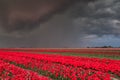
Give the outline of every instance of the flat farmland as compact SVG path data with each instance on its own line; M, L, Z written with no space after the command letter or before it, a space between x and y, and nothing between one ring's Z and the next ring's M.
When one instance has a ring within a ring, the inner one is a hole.
M42 54L40 53L49 54L57 54L69 56L79 56L90 57L105 58L116 59L120 60L120 48L9 48L11 49L4 48L6 49L2 49L0 50L9 51L15 51L20 52L18 51L23 52L35 53Z
M68 48L25 48L4 48L0 49L0 80L43 80L120 80L120 48Z

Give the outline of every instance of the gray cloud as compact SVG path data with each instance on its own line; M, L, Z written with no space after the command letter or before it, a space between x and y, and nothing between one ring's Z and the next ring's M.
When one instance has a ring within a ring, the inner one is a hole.
M75 5L71 6L70 5L68 9L63 10L61 6L59 8L55 9L55 11L50 9L50 12L46 12L51 14L47 14L43 17L42 18L40 13L38 12L42 10L41 9L41 7L38 8L39 5L34 8L35 7L29 7L33 9L31 11L31 9L26 11L27 7L24 9L18 6L17 8L10 8L9 13L7 11L7 10L2 12L7 12L8 14L3 14L1 13L0 15L4 15L8 18L3 18L4 16L0 16L1 17L2 17L0 20L3 20L0 24L2 24L4 23L6 27L4 27L4 29L8 29L8 34L9 32L10 31L12 31L12 36L8 36L11 35L9 33L7 37L6 34L0 28L0 34L2 34L2 36L0 38L0 44L6 46L11 47L78 47L86 45L88 46L87 43L88 42L93 39L96 40L98 39L96 38L102 38L102 36L106 35L114 35L117 37L119 37L120 33L120 16L119 12L120 8L120 1L118 0L97 0L89 2L89 0L86 0L85 2L81 0L82 1L78 3ZM13 26L6 26L6 21L10 22ZM20 36L23 32L27 36L20 37ZM32 34L27 34L27 30L30 31L31 33ZM37 28L32 31L29 30L33 29L32 28ZM62 1L62 3L60 5L64 3ZM42 7L42 8L46 8L44 7L46 6ZM56 6L55 4L54 8ZM9 27L11 28L9 29L8 27ZM19 34L20 31L20 35Z
M3 29L9 33L11 33L12 31L12 33L17 31L17 33L20 32L24 33L22 32L25 31L23 32L29 31L35 28L40 26L40 24L49 20L54 14L64 12L64 9L65 11L67 7L71 6L74 2L78 2L78 1L86 3L90 1L94 1L92 0L16 0L18 1L14 0L10 0L12 1L6 0L0 0L0 21L1 29Z
M96 0L98 1L87 3L89 4L83 5L81 6L80 4L82 3L78 3L78 5L74 6L74 9L71 9L71 13L70 15L74 20L75 27L77 27L76 29L81 33L91 34L102 35L112 34L115 35L120 35L120 25L119 27L120 19L120 1L118 0Z

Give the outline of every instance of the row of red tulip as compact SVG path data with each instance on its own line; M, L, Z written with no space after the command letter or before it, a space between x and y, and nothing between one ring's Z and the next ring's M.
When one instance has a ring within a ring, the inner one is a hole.
M4 49L0 49L0 50L7 51L22 51L35 52L51 52L64 53L64 52L71 53L78 53L91 54L103 54L112 55L110 54L115 55L120 55L120 48L110 49L105 49L103 48L99 49L95 48L97 49L91 49L87 48L83 49L44 49L46 48L40 49L20 49L19 48L17 49L12 48L14 49L8 49L10 48L6 49L8 48Z
M81 66L82 63L86 69L87 65L86 67L85 64L88 65L88 64L94 66L94 64L92 65L93 62L100 65L98 66L102 68L102 66L103 66L107 68L110 68L108 69L112 72L115 72L111 70L111 68L117 70L119 69L117 68L120 68L120 65L117 64L120 64L120 60L114 60L106 59L92 58L77 57L66 56L56 55L52 56L54 55L46 55L40 54L42 55L38 54L26 54L22 52L22 54L20 51L20 54L16 54L16 52L11 52L10 56L12 54L14 54L16 58L16 56L20 57L20 56L24 57L22 56L27 57L30 59L30 57L33 58L40 60L49 61L50 63L50 61L54 62L58 62L62 64L69 65L77 66ZM98 69L97 67L96 70ZM120 71L120 69L118 70ZM82 60L84 61L81 61ZM114 67L115 66L117 67Z
M25 66L27 68L33 68L31 69L37 68L38 72L40 70L47 72L46 75L51 75L51 74L55 76L54 78L62 77L65 79L67 78L68 79L75 80L80 79L85 80L83 79L96 80L109 80L115 75L116 75L120 77L120 60L101 59L95 58L91 58L75 57L68 56L54 55L37 54L28 54L21 52L0 52L1 53L0 56L1 59L9 62L13 62L17 64L21 64ZM60 79L62 78L58 78Z
M46 77L42 76L39 75L35 72L28 70L23 69L12 64L7 63L1 60L0 61L0 80L50 80Z
M83 49L78 50L80 49L76 50L78 49L41 49L37 50L29 50L27 51L32 51L37 52L35 51L40 52L56 52L61 53L59 52L65 53L63 52L72 53L78 53L91 54L103 54L112 55L110 54L116 55L120 55L120 51L106 51L108 50L105 51L101 50L89 49L83 50L85 49L81 50Z

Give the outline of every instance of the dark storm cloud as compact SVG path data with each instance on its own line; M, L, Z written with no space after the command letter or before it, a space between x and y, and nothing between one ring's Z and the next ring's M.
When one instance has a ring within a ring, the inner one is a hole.
M85 2L94 1L92 0L0 0L0 24L2 28L8 32L12 32L19 31L23 32L28 31L37 27L39 27L40 24L48 20L49 20L50 17L56 13L60 13L64 11L67 7L72 5L75 2L82 1L80 2Z
M107 35L118 35L117 38L120 34L120 1L118 0L78 0L82 2L78 2L74 5L70 5L72 4L71 0L58 0L55 2L50 0L50 2L50 3L49 3L45 2L48 1L49 2L49 0L43 0L43 2L38 2L34 3L31 1L38 1L36 0L30 0L29 4L27 4L27 1L20 0L17 2L12 2L7 0L1 1L3 0L0 0L0 23L1 27L2 27L8 31L8 33L11 32L13 36L12 37L8 35L8 36L0 36L0 47L50 47L78 47L83 46L88 44L86 43L90 41L95 40L98 38L103 38L100 36ZM20 37L21 33L25 33L26 35L27 36ZM26 31L28 31L33 32L29 36ZM2 30L0 28L0 34L3 34ZM23 7L21 6L22 2L23 1L24 2ZM31 31L30 30L34 28L36 28L35 30ZM1 3L5 2L2 5ZM45 5L41 5L39 4L44 4ZM34 5L35 6L30 6L30 5ZM19 34L20 31L20 35L15 35ZM65 8L66 6L66 9L62 9ZM75 1L77 1L76 0L72 0ZM40 1L42 0L37 0Z
M67 15L67 14L65 15L57 15L55 16L47 22L43 24L41 24L41 27L33 31L31 35L28 35L20 37L17 35L16 37L12 36L0 36L0 47L74 47L80 44L77 42L82 40L76 39L77 36L78 38L79 33L78 35L76 31L74 31L74 26L72 26L72 21Z
M89 3L84 5L79 5L82 3L77 3L79 4L73 7L75 8L71 10L71 12L70 16L73 17L74 21L74 25L76 26L76 30L80 32L81 33L89 34L104 35L110 35L108 34L115 35L120 35L120 24L119 26L120 22L120 1L118 0L96 0L98 1L90 2Z

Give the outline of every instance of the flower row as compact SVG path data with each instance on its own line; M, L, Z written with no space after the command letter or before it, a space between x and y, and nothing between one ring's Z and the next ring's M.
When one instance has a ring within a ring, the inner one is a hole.
M120 60L101 59L97 58L92 58L76 57L68 56L54 55L36 54L27 54L24 52L0 52L0 59L1 59L7 62L13 62L18 65L22 65L26 68L35 69L39 72L41 71L46 73L43 75L46 75L56 79L61 80L63 78L69 80L80 80L78 79L87 80L111 80L111 78L116 76L120 77Z
M23 69L12 64L10 64L1 60L0 61L0 80L49 80L49 78L42 76L39 75L35 72L28 70Z
M6 49L8 48L4 49L0 49L0 50L7 51L22 51L35 52L51 52L64 53L64 52L67 53L77 53L81 54L79 53L90 54L100 54L113 55L120 55L120 49L119 48L115 49L102 49L104 48L99 49L95 48L96 49L88 49L90 48L86 49L88 48L84 49L43 49L45 48L41 49L28 49L30 48L26 49L20 49L19 48L17 49L12 48L14 49L8 49L10 48Z

